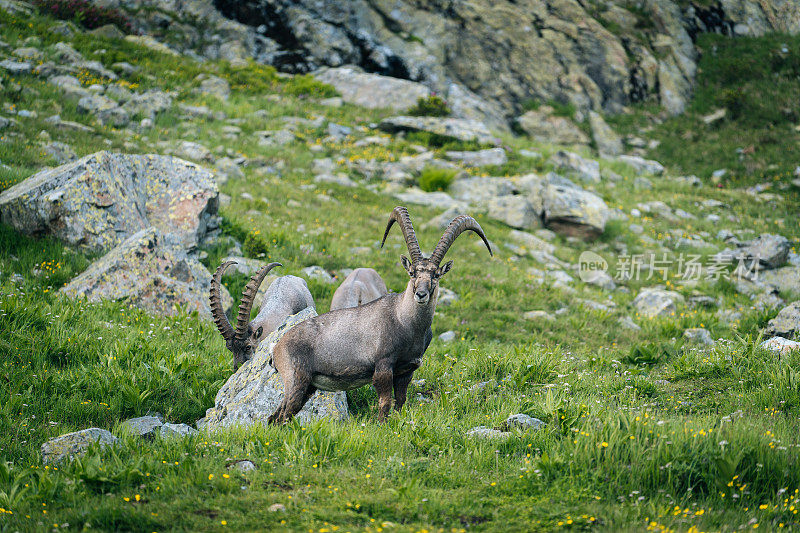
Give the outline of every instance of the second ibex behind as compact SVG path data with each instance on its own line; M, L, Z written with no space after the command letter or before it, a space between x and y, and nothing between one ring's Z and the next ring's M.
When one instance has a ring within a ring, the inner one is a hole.
M348 390L372 383L378 393L379 403L379 419L384 420L390 412L394 389L395 409L400 410L406 399L407 388L430 340L430 329L437 300L439 279L451 269L452 261L440 264L456 238L464 231L473 231L482 238L491 255L491 248L480 225L471 216L461 215L452 220L429 258L422 254L407 209L397 206L391 213L384 236L384 243L393 224L400 225L411 259L401 256L402 264L410 279L404 292L388 294L363 306L335 310L306 320L288 331L274 348L273 362L281 377L285 390L284 397L275 413L269 419L270 423L285 423L298 413L316 390L337 391Z

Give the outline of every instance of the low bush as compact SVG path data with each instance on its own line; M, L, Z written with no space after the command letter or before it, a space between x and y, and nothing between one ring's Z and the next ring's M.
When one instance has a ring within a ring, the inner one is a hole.
M443 168L427 167L421 173L419 179L419 185L425 192L441 191L445 191L455 178L456 170Z
M437 95L433 94L427 97L420 97L417 101L416 105L408 110L408 114L414 116L428 116L439 117L448 116L451 114L451 110L444 99Z

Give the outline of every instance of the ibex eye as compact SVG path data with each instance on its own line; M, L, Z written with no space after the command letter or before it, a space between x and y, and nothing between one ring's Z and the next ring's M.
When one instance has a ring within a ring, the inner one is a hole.
M263 332L263 327L259 327L256 333L256 337L261 337L261 336Z

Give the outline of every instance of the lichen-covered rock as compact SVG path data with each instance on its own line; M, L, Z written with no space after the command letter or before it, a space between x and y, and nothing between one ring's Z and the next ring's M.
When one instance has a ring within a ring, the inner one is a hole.
M461 141L475 141L488 144L498 144L499 140L492 135L485 124L476 120L452 118L445 118L425 116L397 116L384 119L378 124L381 130L391 133L406 131L421 131Z
M800 266L785 266L785 267L759 272L759 279L765 283L775 288L783 295L795 293L800 294Z
M591 239L603 233L609 213L609 209L603 200L595 194L582 189L560 185L549 184L544 188L542 196L545 224L555 232L569 236L575 236L585 239Z
M494 197L489 200L487 214L491 218L500 221L509 226L514 228L526 230L541 227L541 220L530 201L525 196L517 195L502 196Z
M161 418L156 416L143 416L126 420L120 424L121 428L133 435L137 436L150 438L154 436L164 424Z
M430 93L430 89L419 83L401 79L369 73L365 73L351 67L340 67L324 69L314 73L315 77L321 81L332 85L340 94L343 101L367 108L388 108L398 111L404 111L414 106L419 98L427 97Z
M710 345L714 345L714 340L708 330L704 328L688 328L683 332L683 337L689 341L697 344Z
M647 160L639 156L625 155L621 155L616 159L631 166L638 175L650 174L655 175L661 175L664 171L664 167L659 162L652 160Z
M83 97L78 101L77 108L79 112L89 114L95 117L101 124L119 127L125 126L129 122L130 118L129 113L122 108L113 100L98 94L90 94Z
M777 316L769 321L767 328L767 334L779 336L791 339L796 337L800 337L800 300L790 304L782 309Z
M208 299L211 275L201 263L188 255L179 242L174 237L164 234L154 227L149 227L133 235L105 255L61 289L62 293L74 298L85 297L90 301L95 302L106 299L115 300L126 299L130 304L157 314L174 315L180 312L199 312L202 317L211 319ZM223 287L223 307L229 307L231 298Z
M186 249L193 247L205 236L208 224L218 209L218 191L211 172L186 161L171 157L156 155L128 155L103 151L89 155L66 165L43 171L0 193L0 221L26 234L48 233L65 242L96 252L107 251L135 233L151 226L176 236Z
M523 413L517 413L509 416L502 425L507 428L517 428L523 430L537 430L547 425L541 420Z
M586 159L574 153L565 151L558 151L551 157L549 161L554 167L556 171L570 177L574 177L586 183L597 183L601 182L599 163L591 159Z
M633 305L639 314L649 318L653 318L661 316L669 316L674 314L677 310L677 305L683 303L684 299L682 295L676 292L658 288L643 288L633 301Z
M96 428L87 429L62 435L54 439L52 439L42 444L41 449L42 458L44 463L49 464L56 463L66 459L70 460L76 457L82 456L92 445L97 444L101 447L114 444L117 440L110 432L104 429Z
M502 431L484 426L477 426L467 431L466 436L468 437L480 439L505 441L511 437L511 433Z
M172 96L165 92L158 90L151 90L144 93L132 95L125 103L122 107L132 116L141 116L155 120L156 115L169 109L172 104Z
M593 138L596 147L600 155L605 157L618 155L622 153L623 147L621 139L607 123L600 114L594 111L590 111L588 116Z
M504 148L494 148L475 151L449 151L444 154L450 160L459 162L468 167L499 166L505 164L508 159Z
M180 424L164 423L159 430L159 434L162 438L181 437L185 437L193 435L197 435L199 431L185 424Z
M280 376L270 363L274 346L287 331L304 320L317 315L313 308L308 308L288 318L284 324L267 336L260 344L253 358L240 367L238 371L230 377L217 394L214 407L207 410L203 428L212 429L237 425L266 424L268 417L274 413L283 396L283 386ZM319 418L328 418L336 420L345 420L348 416L346 397L344 392L329 392L317 391L298 414L298 418L303 421Z
M528 111L516 119L518 127L534 139L541 142L566 145L579 144L589 144L590 140L572 121L565 117L553 115L553 108L549 106L542 106L535 110Z

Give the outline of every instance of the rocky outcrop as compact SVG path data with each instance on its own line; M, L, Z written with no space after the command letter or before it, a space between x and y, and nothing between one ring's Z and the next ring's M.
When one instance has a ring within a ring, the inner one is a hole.
M125 299L128 303L156 314L173 315L183 312L198 311L206 320L211 318L208 300L211 275L201 263L187 254L180 242L173 236L162 232L153 226L134 234L97 261L62 288L61 292L73 298L84 297L93 302L109 299L114 300ZM226 309L233 301L223 286L223 305Z
M276 410L283 395L283 386L279 374L271 365L272 351L275 345L289 329L306 319L317 315L314 309L310 307L288 318L279 328L268 335L260 344L253 358L240 367L238 371L230 377L217 394L214 406L208 410L202 424L203 428L213 429L240 425L266 424L268 418ZM344 392L333 393L317 391L298 414L297 418L303 421L319 418L330 418L336 420L342 420L348 417L346 397Z
M108 152L98 152L57 168L43 171L0 193L0 221L26 234L50 234L65 242L95 252L106 252L140 230L153 226L165 233L173 235L184 248L192 248L205 236L210 227L217 224L218 191L211 172L188 162L172 157L156 155L131 155Z
M800 301L791 304L783 308L776 317L770 320L766 330L768 334L773 335L780 336L791 339L800 337Z
M578 144L589 144L590 138L568 118L554 115L552 106L542 106L538 109L528 111L516 119L517 127L532 138L540 142L565 145Z
M483 144L498 144L499 140L492 134L484 123L474 120L451 118L445 118L421 116L397 116L384 119L378 125L381 130L391 133L404 132L426 132L443 137L465 142L474 141Z

